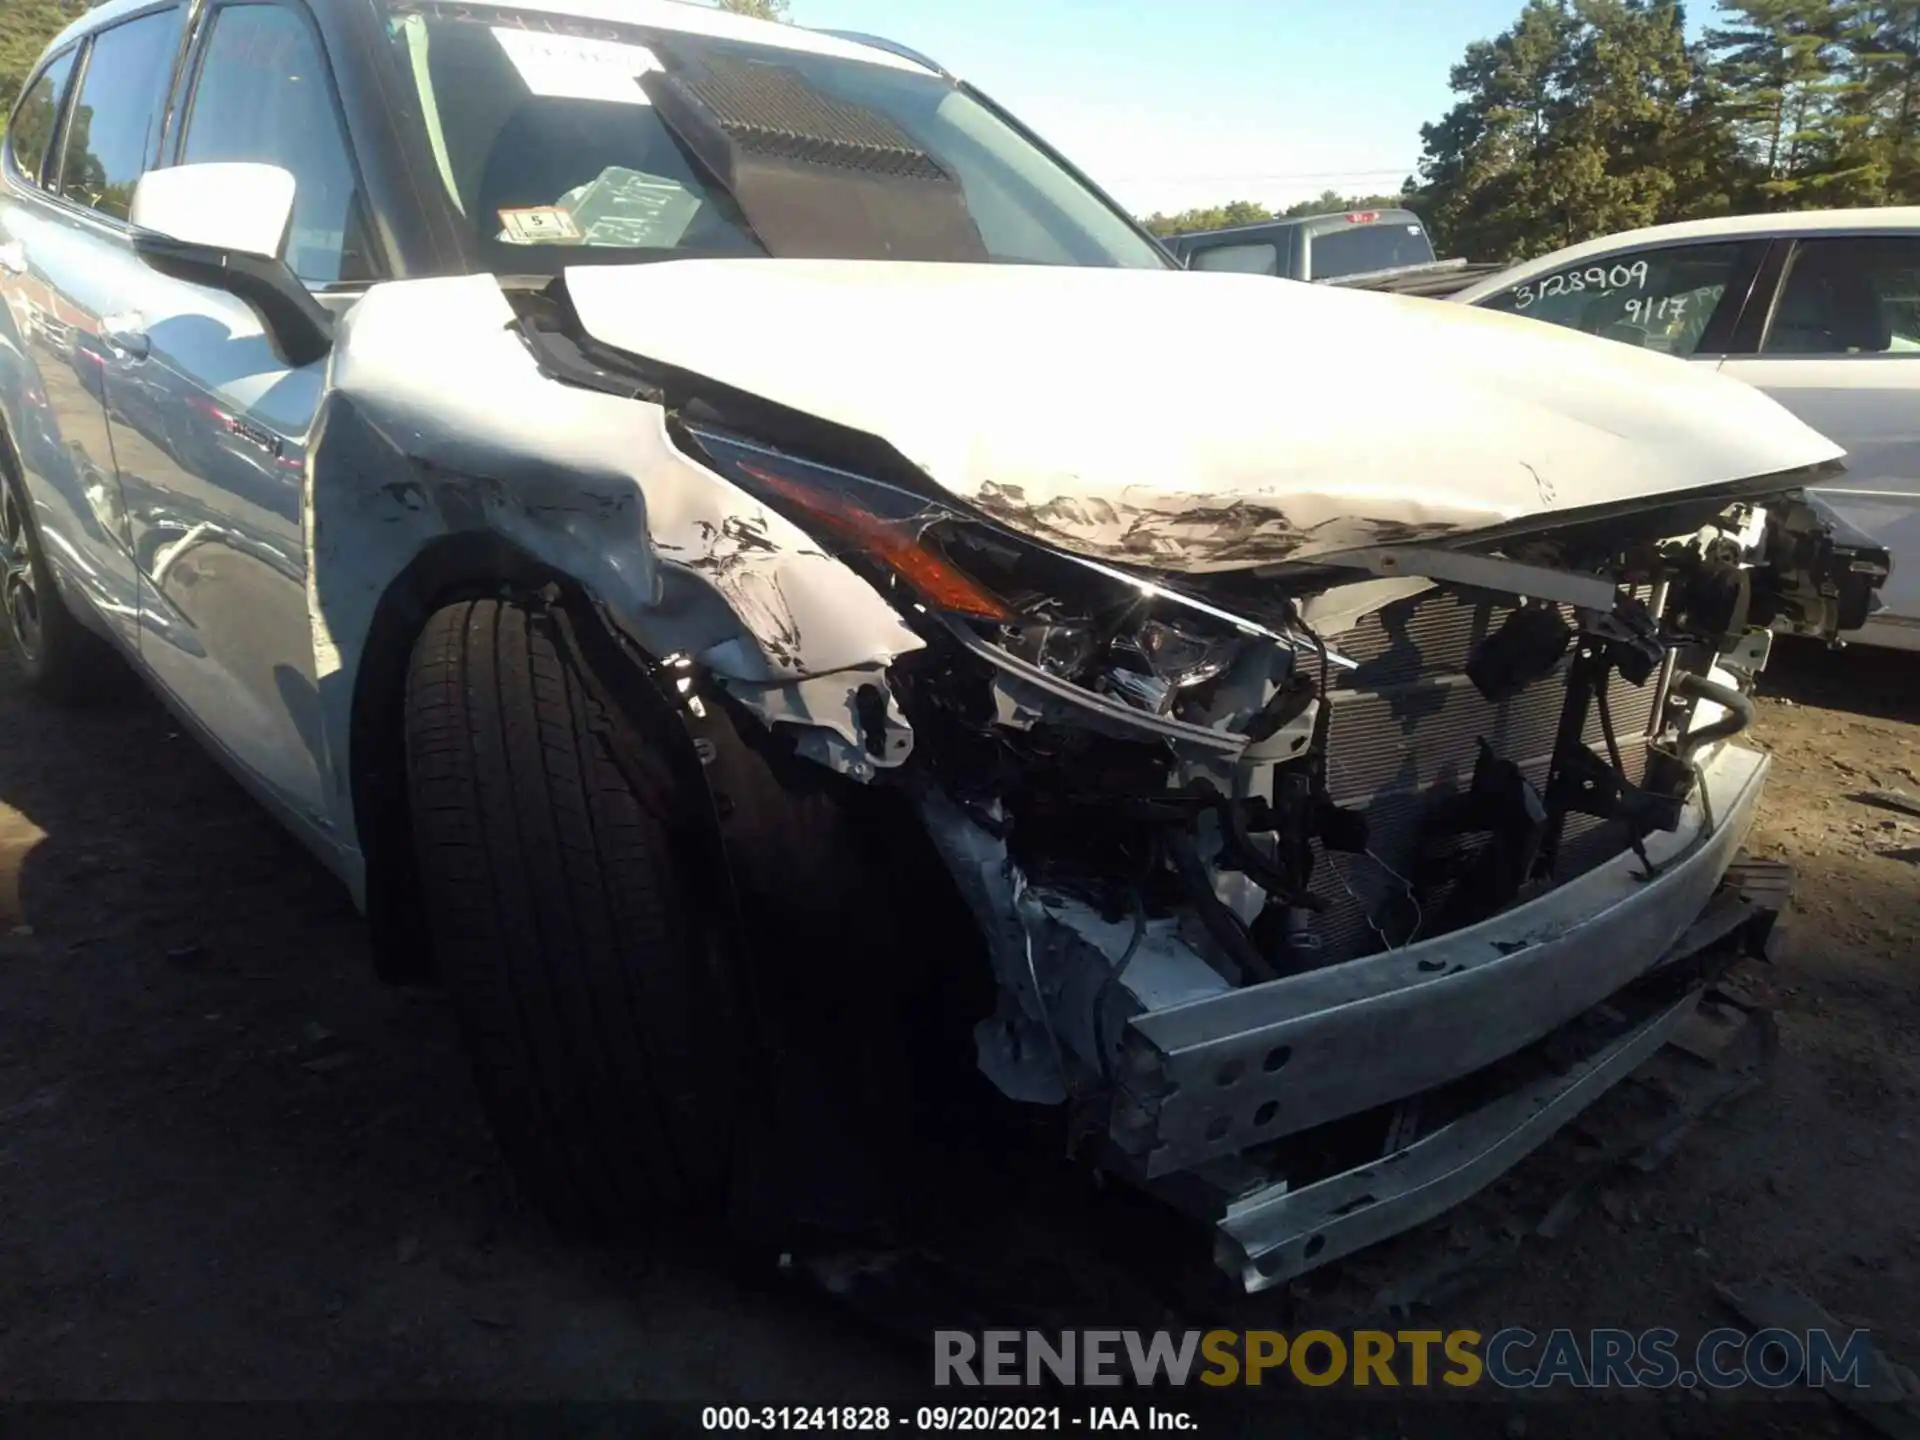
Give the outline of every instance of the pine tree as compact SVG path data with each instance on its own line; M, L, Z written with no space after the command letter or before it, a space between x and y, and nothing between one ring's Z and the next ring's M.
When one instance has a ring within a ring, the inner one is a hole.
M1423 168L1434 224L1451 249L1486 258L1516 258L1556 247L1567 228L1553 219L1560 205L1552 137L1560 79L1566 64L1575 22L1564 0L1531 0L1513 27L1493 41L1473 42L1450 75L1451 88L1465 97L1439 122L1422 127Z
M1494 41L1472 44L1451 79L1462 98L1442 121L1423 127L1425 195L1444 249L1488 259L1512 259L1540 253L1591 236L1726 207L1729 150L1699 58L1686 47L1682 8L1673 0L1531 0L1514 26Z
M1764 204L1831 203L1833 191L1871 182L1855 168L1862 163L1856 147L1864 128L1848 104L1858 94L1849 75L1849 46L1854 6L1847 0L1728 0L1721 10L1733 23L1707 32L1715 75L1728 98L1728 117L1746 153L1761 169L1757 193Z
M1858 7L1849 33L1851 70L1858 93L1857 105L1872 129L1860 140L1861 147L1873 157L1880 181L1874 203L1912 203L1920 199L1920 0L1883 0Z

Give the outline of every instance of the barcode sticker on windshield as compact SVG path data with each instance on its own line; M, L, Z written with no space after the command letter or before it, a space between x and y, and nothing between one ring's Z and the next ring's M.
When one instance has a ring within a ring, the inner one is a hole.
M638 82L639 75L662 68L654 54L643 46L589 38L496 27L492 32L533 95L643 105L651 103Z

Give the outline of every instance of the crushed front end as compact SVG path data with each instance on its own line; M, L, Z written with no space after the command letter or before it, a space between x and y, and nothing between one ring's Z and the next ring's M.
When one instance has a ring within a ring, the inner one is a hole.
M698 423L675 432L687 451L794 520L888 595L927 644L882 668L734 695L813 758L855 780L905 789L986 939L999 1005L975 1030L979 1067L1007 1097L1068 1108L1095 1161L1215 1225L1217 1262L1256 1291L1426 1220L1486 1185L1657 1049L1731 960L1761 950L1784 895L1778 874L1739 859L1769 762L1732 742L1753 716L1749 695L1776 629L1828 634L1859 621L1887 567L1886 556L1833 533L1795 496L1707 500L1509 534L1479 548L1384 547L1300 565L1168 579L1065 554L902 485L870 481Z
M1687 462L1728 466L1681 489L1583 478L1576 506L1556 501L1553 478L1516 464L1543 503L1492 525L1376 489L1363 519L1289 507L1282 489L1187 498L1115 484L1012 506L1007 485L961 494L896 439L593 338L568 283L508 294L549 406L589 394L610 438L626 423L652 579L606 613L693 714L778 755L790 821L748 814L709 769L725 832L751 826L755 860L731 858L736 894L795 890L805 922L768 929L785 1023L845 1058L899 1039L884 1020L849 1020L830 979L778 958L887 911L917 948L970 915L966 974L991 969L991 998L965 1004L979 1070L1011 1100L1058 1110L1086 1158L1213 1226L1217 1262L1252 1290L1275 1284L1424 1221L1486 1185L1655 1051L1734 958L1761 950L1785 895L1781 875L1740 856L1766 778L1767 756L1736 744L1775 632L1832 636L1865 620L1889 558L1808 505L1801 488L1833 473L1832 447L1808 431L1753 441L1791 469L1743 476L1740 435L1785 423L1753 392L1699 382L1715 442ZM938 896L893 884L890 846L867 826L868 801L928 839ZM797 816L853 816L824 847ZM1576 357L1591 368L1626 364L1604 345ZM1636 452L1673 467L1653 435ZM1620 376L1621 396L1658 393Z

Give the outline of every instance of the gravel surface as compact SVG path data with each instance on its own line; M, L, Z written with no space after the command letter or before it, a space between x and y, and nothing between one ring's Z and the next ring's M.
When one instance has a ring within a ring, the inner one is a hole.
M679 1403L845 1397L920 1383L927 1354L806 1292L742 1268L718 1241L672 1236L616 1251L560 1242L518 1204L482 1127L449 1020L437 996L382 987L373 977L362 927L337 886L146 698L73 716L23 697L0 651L0 1399L641 1398ZM1787 941L1769 976L1782 1044L1770 1084L1711 1118L1666 1166L1620 1179L1558 1239L1529 1238L1514 1261L1445 1316L1482 1328L1668 1324L1687 1334L1729 1322L1712 1286L1767 1274L1787 1279L1910 1363L1920 1356L1920 1234L1911 1208L1920 1189L1920 987L1915 978L1920 816L1861 797L1902 790L1920 804L1920 658L1793 647L1775 656L1756 739L1777 761L1753 853L1792 862L1800 876ZM1545 1421L1470 1404L1404 1434L1868 1434L1821 1400L1768 1406L1674 1395L1657 1403L1557 1406ZM1397 1433L1390 1412L1376 1407L1330 1434Z

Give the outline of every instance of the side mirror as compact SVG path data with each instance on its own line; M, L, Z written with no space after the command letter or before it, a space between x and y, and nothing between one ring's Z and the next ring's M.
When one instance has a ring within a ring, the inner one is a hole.
M249 305L258 315L278 356L290 366L302 366L323 358L333 346L333 319L281 259L290 226L296 183L292 174L277 166L248 163L202 163L163 168L145 173L135 187L129 218L135 229L134 250L149 267L172 278L226 291Z
M139 179L131 204L130 221L135 227L188 244L272 260L281 258L291 222L296 183L293 174L278 166L248 163L205 163L151 170Z

